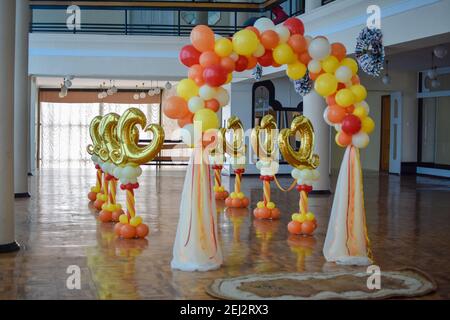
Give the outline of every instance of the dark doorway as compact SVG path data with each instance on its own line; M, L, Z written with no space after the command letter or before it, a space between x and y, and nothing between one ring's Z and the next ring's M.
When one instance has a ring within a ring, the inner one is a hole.
M389 172L390 145L390 95L386 95L381 97L382 101L381 102L381 133L380 154L380 171L385 172Z

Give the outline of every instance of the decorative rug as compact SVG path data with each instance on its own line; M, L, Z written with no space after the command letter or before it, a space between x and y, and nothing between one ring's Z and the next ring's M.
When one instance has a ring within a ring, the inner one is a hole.
M232 278L216 279L207 288L207 293L214 297L222 299L259 300L259 299L294 300L350 299L369 299L406 298L422 296L437 290L436 284L430 277L420 270L409 268L396 271L381 271L380 289L369 289L367 284L369 276L374 275L363 271L340 272L330 273L287 273L265 274L253 274Z

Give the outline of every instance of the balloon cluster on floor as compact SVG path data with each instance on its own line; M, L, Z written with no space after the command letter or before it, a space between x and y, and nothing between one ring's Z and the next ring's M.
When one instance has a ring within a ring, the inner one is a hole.
M164 131L159 125L153 124L147 125L147 120L142 111L136 108L130 108L124 112L122 116L115 113L110 113L104 116L97 116L90 123L90 134L93 144L88 146L87 150L97 170L96 177L96 186L92 188L88 195L89 200L94 201L94 207L100 211L98 218L102 223L115 222L114 232L123 239L144 238L148 235L149 229L140 216L136 215L134 190L139 187L138 178L143 172L139 165L152 160L160 152L164 139ZM139 145L139 125L145 132L150 131L154 135L151 143L145 146ZM117 181L120 181L120 189L126 192L126 212L122 211L122 206L116 202Z

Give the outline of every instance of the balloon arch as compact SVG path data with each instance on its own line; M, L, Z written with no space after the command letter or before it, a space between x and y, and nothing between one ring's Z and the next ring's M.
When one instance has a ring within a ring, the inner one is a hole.
M229 103L229 94L223 86L231 82L233 73L253 69L258 65L262 67L286 65L286 75L293 81L313 81L314 90L326 100L327 104L323 119L337 130L335 140L338 145L346 148L339 175L323 252L327 260L345 264L369 264L372 260L366 228L361 167L358 149L367 147L375 123L369 116L369 107L365 100L368 91L359 82L357 61L347 56L346 49L341 43L330 43L326 37L320 36L313 38L304 35L304 25L299 18L290 18L276 27L270 19L260 18L251 26L237 32L230 38L215 35L209 27L204 25L195 26L190 35L191 44L181 48L179 59L188 69L188 77L180 81L176 89L177 94L168 98L162 107L166 116L176 120L188 137L194 136L194 123L199 123L203 133L219 129L218 110ZM183 188L177 232L173 252L172 268L189 271L214 269L220 267L223 258L217 236L215 200L224 199L226 207L247 207L250 201L241 190L242 176L245 170L245 148L242 125L238 117L230 117L226 127L219 130L219 145L224 147L212 150L210 157L211 165L201 160L205 147L201 140L191 143L196 146L190 160ZM115 125L99 124L112 120L97 119L101 133L97 134L95 128L91 130L94 146L90 150L97 165L97 185L91 190L90 199L98 201L96 207L109 210L114 217L108 215L104 221L119 220L115 228L117 234L123 238L146 237L148 229L134 213L134 190L137 186L137 178L140 174L139 164L147 161L161 149L164 133L159 126L151 126L155 138L150 146L138 146L135 139L140 135L135 125L146 126L145 117L133 108L119 118L114 117ZM294 214L288 228L290 233L309 236L318 225L313 213L308 210L308 194L319 174L314 170L319 165L319 157L313 153L314 133L310 120L303 116L295 117L290 127L273 136L269 130L277 129L272 116L266 116L252 132L252 145L259 159L256 166L261 172L263 196L253 213L256 219L279 219L280 212L270 197L270 183L274 180L278 187L286 191L296 188L300 192L299 212ZM276 178L278 163L273 157L276 142L285 159L294 167L292 174L295 181L287 190L282 188ZM236 176L234 189L230 194L221 184L220 174L226 153ZM109 189L101 186L111 186L114 192L117 179L122 180L121 188L127 191L127 213L116 205ZM288 138L300 134L301 144L300 150L293 150ZM233 143L226 141L226 130L234 130ZM106 153L103 158L95 147L103 144ZM264 141L260 142L260 134L266 132ZM102 137L110 140L105 145Z

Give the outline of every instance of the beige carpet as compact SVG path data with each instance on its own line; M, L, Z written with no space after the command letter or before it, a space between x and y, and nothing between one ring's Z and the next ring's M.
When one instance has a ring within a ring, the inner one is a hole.
M368 299L409 298L425 295L436 290L436 284L429 276L417 269L410 268L397 271L382 271L380 289L369 289L367 285L369 274L361 271L328 273L288 273L266 274L253 274L234 278L216 279L207 289L208 294L221 299L237 299L241 300L256 299L274 299L285 300L296 299L300 300L343 299Z

